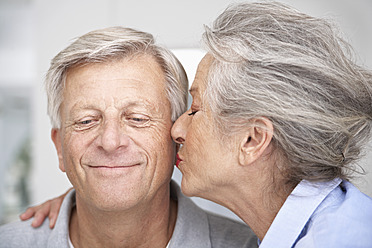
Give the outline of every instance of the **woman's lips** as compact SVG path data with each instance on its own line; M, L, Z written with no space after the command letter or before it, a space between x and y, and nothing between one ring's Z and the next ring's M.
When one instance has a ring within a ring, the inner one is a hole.
M177 155L176 167L179 168L179 165L182 160L182 158L181 160L178 154Z

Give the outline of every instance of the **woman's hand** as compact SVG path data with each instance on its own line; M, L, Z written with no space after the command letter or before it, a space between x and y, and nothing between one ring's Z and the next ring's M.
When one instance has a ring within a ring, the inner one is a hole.
M60 196L47 201L39 205L32 207L28 208L25 212L20 215L20 218L22 221L30 219L32 217L34 217L34 220L33 220L31 225L34 227L39 227L48 216L49 220L49 226L51 229L54 228L59 212L59 210L62 204L63 200L67 194L68 192L72 190L72 188L71 187L68 191Z

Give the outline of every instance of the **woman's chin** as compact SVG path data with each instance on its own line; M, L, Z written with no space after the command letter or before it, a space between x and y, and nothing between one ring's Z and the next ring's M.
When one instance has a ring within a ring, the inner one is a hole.
M186 196L191 197L198 196L196 187L194 187L192 183L183 176L182 179L181 183L181 187L182 193Z

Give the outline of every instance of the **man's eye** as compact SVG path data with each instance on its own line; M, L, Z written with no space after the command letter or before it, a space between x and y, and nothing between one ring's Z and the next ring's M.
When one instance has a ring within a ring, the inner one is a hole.
M143 118L139 118L133 117L135 118L129 118L133 121L138 122L144 122L148 120Z
M75 126L76 130L84 130L89 129L94 126L95 126L95 125L98 121L98 119L93 118L91 119L85 119L77 121L76 120Z
M150 119L150 118L144 115L140 115L136 114L137 115L129 115L125 117L126 121L130 124L129 125L136 127L143 127L147 125L149 123Z
M82 121L78 124L86 125L91 123L93 121L91 120L85 120L83 121Z

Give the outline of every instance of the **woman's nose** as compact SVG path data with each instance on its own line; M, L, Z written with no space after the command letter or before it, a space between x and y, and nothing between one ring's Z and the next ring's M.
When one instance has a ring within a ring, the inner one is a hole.
M183 144L184 143L186 139L187 129L189 122L186 112L179 117L173 125L171 132L172 137L175 142L179 144Z

